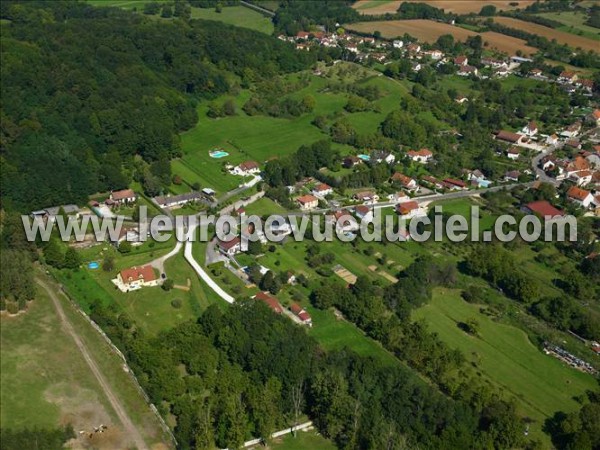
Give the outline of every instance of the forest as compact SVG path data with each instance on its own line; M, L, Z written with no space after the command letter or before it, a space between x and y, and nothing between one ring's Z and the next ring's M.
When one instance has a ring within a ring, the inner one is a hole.
M178 133L194 126L198 119L195 106L198 100L217 96L235 89L240 80L258 80L307 68L315 56L295 51L291 45L253 31L202 20L161 22L115 8L94 8L83 3L62 1L50 2L1 2L0 18L11 22L2 28L2 80L3 100L1 110L2 205L6 207L26 212L32 209L56 204L85 203L89 194L127 187L133 179L142 183L149 194L158 194L171 179L169 160L180 153Z

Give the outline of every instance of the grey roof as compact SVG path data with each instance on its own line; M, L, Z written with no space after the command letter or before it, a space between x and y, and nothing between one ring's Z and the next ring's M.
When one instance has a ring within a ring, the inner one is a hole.
M177 203L184 201L187 202L197 200L203 197L197 192L192 192L173 196L158 196L153 199L160 205L165 205Z
M79 208L77 205L71 204L67 204L69 205L62 205L63 210L67 214L74 214L79 212ZM57 206L53 207L45 208L46 213L51 216L58 215L60 210L61 206Z

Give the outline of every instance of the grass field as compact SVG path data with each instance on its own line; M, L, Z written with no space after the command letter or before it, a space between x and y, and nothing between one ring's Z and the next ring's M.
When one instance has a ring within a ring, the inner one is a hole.
M479 33L445 23L437 22L430 20L417 19L415 20L406 20L361 22L346 25L348 29L366 33L381 32L384 37L389 38L393 38L404 35L406 33L424 42L433 43L441 36L445 34L452 34L456 40L465 41L469 37L477 35ZM525 54L533 54L538 50L526 45L525 41L498 33L490 32L484 33L480 33L484 42L489 48L493 48L499 51L514 54L516 50L520 50Z
M600 52L600 45L592 39L583 36L579 36L540 25L508 17L494 17L493 20L498 23L515 29L524 30L530 33L545 37L549 40L555 39L559 44L566 44L574 48L581 48L585 50L591 50L596 52Z
M467 359L473 363L483 379L515 397L523 413L538 421L536 425L538 429L545 418L551 416L557 411L571 412L579 407L572 397L584 393L586 389L594 389L597 384L593 377L568 367L556 359L545 355L530 342L524 332L514 327L498 323L480 312L480 306L466 303L455 290L435 289L432 301L414 312L413 319L425 319L430 330L436 332L450 347L459 349ZM458 325L470 318L475 318L479 323L479 336L475 337L462 331Z
M275 30L271 19L266 17L259 13L249 8L242 6L233 6L231 7L223 7L221 13L217 13L214 8L192 8L192 18L211 20L218 21L228 24L251 29L270 35Z
M562 11L560 12L542 13L536 15L563 23L563 27L558 28L558 30L579 35L596 40L600 40L600 29L589 26L584 23L587 19L587 15L579 11Z
M27 312L16 317L2 317L0 330L1 368L2 375L0 385L2 403L0 425L4 428L38 427L48 428L71 423L76 431L90 430L102 423L109 425L109 430L103 438L104 442L96 441L97 448L123 448L125 444L117 417L71 336L64 331L53 304L45 291L38 289L38 294ZM159 427L145 402L122 368L122 362L109 348L105 342L91 326L77 313L63 296L59 296L64 312L94 358L108 381L149 444L160 442ZM79 441L76 446L83 445Z
M284 436L278 439L273 443L272 448L276 450L335 450L337 447L330 441L329 441L314 431L309 431L305 432L298 432L295 437L290 434Z
M153 0L86 0L86 2L94 6L99 7L117 7L125 9L131 9L135 8L139 9L143 9L143 6L147 3L149 3Z
M484 5L494 5L499 10L509 10L517 8L523 8L535 2L532 0L521 0L517 1L518 5L511 5L512 0L410 0L416 2L422 2L445 11L460 14L467 14L473 12L478 13ZM390 13L395 13L403 2L403 0L360 0L352 6L363 14L376 15Z

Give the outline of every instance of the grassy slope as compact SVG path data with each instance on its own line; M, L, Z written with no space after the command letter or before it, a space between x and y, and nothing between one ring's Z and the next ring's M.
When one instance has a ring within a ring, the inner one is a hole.
M563 27L558 28L558 30L587 37L596 40L600 40L600 29L583 24L587 19L587 15L576 11L569 11L567 12L562 12L540 13L539 16L554 20L563 23Z
M309 432L299 432L295 437L290 434L283 437L278 440L273 444L272 448L276 450L335 450L336 446L330 441L329 441L314 431Z
M511 326L497 323L488 317L480 313L480 306L468 304L461 299L458 291L436 289L432 301L413 313L414 319L424 319L432 330L439 334L440 338L454 348L458 348L467 358L474 363L484 379L510 393L516 397L523 412L535 419L542 420L557 411L574 411L578 406L573 397L595 387L596 383L593 377L570 368L552 357L546 356L531 344L524 332ZM480 337L474 337L467 334L457 326L459 322L463 322L470 318L476 318L480 325Z
M214 8L192 8L192 18L220 21L224 23L255 30L269 35L273 33L274 29L273 23L270 19L251 9L241 6L235 6L233 7L224 7L221 13L217 13Z

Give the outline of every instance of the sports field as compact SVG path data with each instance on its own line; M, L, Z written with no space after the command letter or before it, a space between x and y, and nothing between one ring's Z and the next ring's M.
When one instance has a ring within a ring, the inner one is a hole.
M479 33L446 23L436 22L431 20L417 19L414 20L378 21L353 23L346 26L349 30L354 30L365 33L372 33L378 30L385 38L393 38L401 36L407 33L421 41L429 43L433 43L441 36L447 34L452 34L457 41L465 41L469 37L475 36ZM538 50L526 45L525 41L498 33L492 32L480 33L486 47L493 48L499 51L514 54L517 50L521 50L525 54L533 54Z
M536 15L560 22L565 26L558 28L558 30L579 35L596 40L600 40L600 29L584 24L588 17L587 15L579 11L560 11L562 12L541 13Z
M589 38L554 29L533 23L520 20L508 17L494 17L493 20L498 23L514 29L525 30L530 33L545 37L549 40L555 39L559 44L566 44L574 48L581 48L585 50L591 50L596 52L600 52L600 46L597 41Z
M517 8L524 8L535 1L531 0L520 0L516 2L512 0L412 0L410 1L426 3L437 8L442 9L446 12L450 12L459 14L478 13L484 5L494 5L499 10L509 10ZM363 14L376 15L390 13L395 13L403 2L403 0L360 0L352 6Z
M593 377L571 368L551 357L545 355L531 343L524 332L512 326L501 324L480 312L481 306L469 304L463 300L458 290L436 289L432 301L414 312L413 319L425 319L430 330L436 332L450 347L459 349L468 360L472 362L483 378L494 386L513 395L524 413L540 422L558 411L569 412L578 409L578 404L572 398L598 386ZM479 336L475 337L464 332L458 325L473 317L479 322Z

